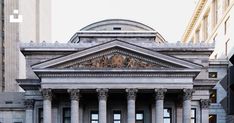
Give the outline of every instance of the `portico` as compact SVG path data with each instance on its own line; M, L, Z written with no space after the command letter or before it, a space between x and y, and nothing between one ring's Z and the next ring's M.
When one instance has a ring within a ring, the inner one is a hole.
M208 66L202 63L208 60L210 52L210 45L198 46L197 44L193 46L183 46L179 43L169 46L161 36L153 30L145 25L139 23L129 22L125 20L124 22L110 22L108 26L101 22L85 28L80 32L74 35L69 43L65 46L58 44L53 45L41 44L28 44L21 49L26 58L27 63L28 79L18 80L19 84L26 92L25 98L27 103L26 118L35 123L112 123L186 123L208 123L209 89L214 86L206 78ZM102 32L105 27L108 31L110 24L122 26L126 30L130 29L132 31L118 31ZM97 31L97 32L90 31L89 29ZM190 54L192 51L194 56Z

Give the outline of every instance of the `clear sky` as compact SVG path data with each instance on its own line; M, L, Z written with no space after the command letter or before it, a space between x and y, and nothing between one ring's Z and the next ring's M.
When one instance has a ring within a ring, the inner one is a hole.
M66 42L70 39L73 34L82 28L91 23L106 19L128 19L140 22L145 24L153 28L161 34L167 41L171 42L175 42L182 39L181 37L192 15L194 9L196 5L196 0L52 0L52 41Z

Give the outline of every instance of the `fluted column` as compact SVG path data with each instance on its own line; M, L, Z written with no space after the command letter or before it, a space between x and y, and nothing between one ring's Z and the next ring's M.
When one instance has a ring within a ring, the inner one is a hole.
M127 107L128 112L127 110L127 117L128 115L127 119L127 123L135 123L135 101L136 97L137 89L126 89L127 95L128 104L127 105L128 109Z
M72 89L67 91L70 93L71 105L71 123L79 123L79 106L80 92L78 89Z
M202 99L201 101L200 99L201 111L201 120L202 122L200 123L209 123L209 112L208 107L209 109L210 100L208 99Z
M155 97L155 108L156 106L155 110L156 108L155 115L155 120L156 122L154 123L163 123L163 117L164 113L163 115L164 110L163 112L164 108L164 95L167 90L168 89L155 89L156 96Z
M25 113L26 113L25 118L25 123L33 123L33 115L34 101L33 99L26 99L24 103L25 105L26 110Z
M107 103L108 89L97 89L99 100L99 123L107 123Z
M183 92L184 92L183 99L183 123L191 123L191 102L193 90L191 89L184 89Z
M52 114L51 112L52 108L51 104L52 98L52 93L51 89L44 89L42 90L43 102L43 123L52 123L52 117L51 119Z

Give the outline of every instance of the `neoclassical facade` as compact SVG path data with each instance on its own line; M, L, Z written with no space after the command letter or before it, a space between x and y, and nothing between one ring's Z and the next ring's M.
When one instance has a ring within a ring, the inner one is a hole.
M113 19L98 22L88 25L75 34L68 43L48 43L44 42L40 43L30 43L22 44L21 51L25 56L27 65L26 74L27 78L17 80L19 84L25 91L22 97L25 103L21 105L23 123L30 123L111 123L109 122L118 123L208 123L209 119L210 97L209 90L213 88L222 73L225 69L226 61L208 60L214 48L213 44L202 43L190 44L183 44L179 42L172 44L167 42L160 34L150 27L138 22L127 20Z

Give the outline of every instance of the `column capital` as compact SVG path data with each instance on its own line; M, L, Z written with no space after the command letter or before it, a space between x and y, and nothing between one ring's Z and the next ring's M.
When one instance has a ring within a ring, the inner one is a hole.
M192 99L192 95L194 91L193 89L183 89L184 94L183 95L183 99L186 100L191 100Z
M34 101L35 103L34 99L26 99L24 102L24 104L27 110L28 109L33 109L34 105Z
M136 98L136 94L138 91L138 89L133 88L131 89L126 89L127 95L128 100L135 100Z
M41 89L41 92L44 100L52 100L52 90L50 89Z
M208 99L201 99L200 102L201 108L204 109L208 109L210 104L210 100Z
M96 89L97 93L98 91L98 96L99 100L106 100L108 95L108 89L104 88L99 88L101 89Z
M80 97L80 90L78 89L68 89L68 93L70 93L70 98L71 100L75 100L79 101Z
M167 89L163 88L158 88L156 89L155 90L155 94L156 92L155 99L158 100L164 100L164 96L167 91Z

